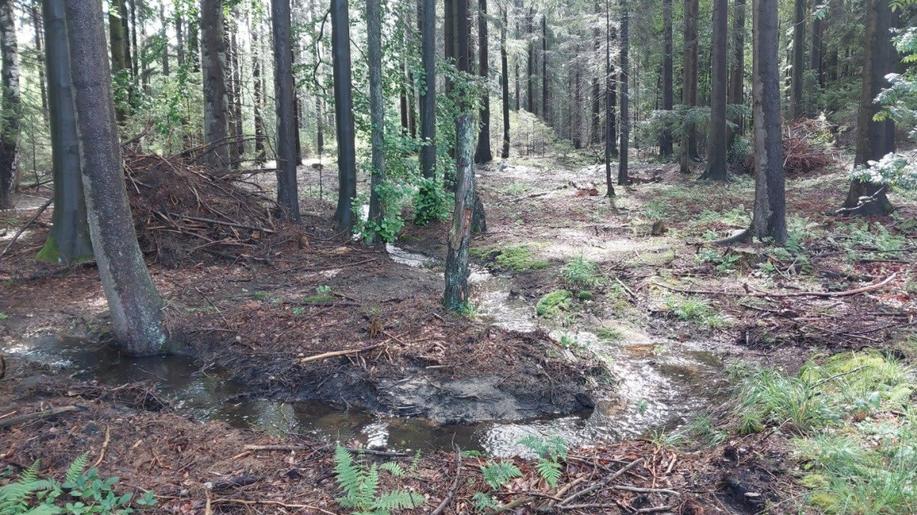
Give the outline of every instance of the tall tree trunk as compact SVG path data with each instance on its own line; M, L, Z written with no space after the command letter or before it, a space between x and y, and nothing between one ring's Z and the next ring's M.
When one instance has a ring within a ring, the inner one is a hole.
M168 26L168 20L165 14L165 4L161 3L159 13L161 26L160 35L162 46L161 63L163 76L170 76L170 68L169 49L170 47L167 28Z
M629 183L628 171L629 149L630 130L629 107L630 102L629 89L630 70L629 65L629 9L628 0L621 0L621 19L620 24L621 32L620 67L621 86L620 97L620 149L618 175L618 184L625 185Z
M50 93L50 129L54 186L54 201L53 224L45 244L38 254L38 259L47 262L69 265L88 260L93 257L82 182L76 114L74 110L73 90L70 67L70 55L66 21L65 0L43 0L43 11L46 42L45 46L48 86Z
M352 203L356 195L356 170L352 90L351 56L350 47L348 0L331 0L331 11L333 75L334 90L339 182L337 207L334 220L339 231L350 231L354 223Z
M551 107L549 103L549 88L550 82L548 74L548 42L547 13L542 15L542 25L541 23L542 32L542 117L546 125L552 125L551 111Z
M200 28L202 41L201 58L204 105L204 143L210 147L207 151L206 162L214 169L224 170L230 165L229 147L227 139L226 53L223 37L223 8L221 0L201 0L200 15Z
M371 245L381 243L376 229L381 227L384 216L384 208L381 197L381 189L385 180L384 139L385 108L383 96L382 75L382 18L380 0L366 0L366 14L367 36L369 79L369 102L371 122L371 159L372 163L370 203L369 210L369 222L375 226L364 235L367 243Z
M402 59L400 66L400 71L402 76L402 80L400 80L399 95L399 106L402 134L406 135L409 134L410 126L410 118L407 92L408 88L406 78L408 74L408 68L406 60Z
M298 222L300 217L297 176L296 140L298 136L294 112L295 107L294 100L291 41L291 16L289 0L271 0L272 16L274 67L274 77L277 126L277 202L281 210L280 216L287 219Z
M605 0L605 23L606 27L605 56L605 109L606 119L605 128L606 132L605 147L606 196L610 198L614 197L615 193L612 181L612 177L611 160L617 152L614 134L614 107L615 103L614 94L614 74L611 57L612 28L610 18L610 0Z
M0 5L0 60L2 60L2 77L0 77L0 88L2 88L2 109L3 121L0 133L0 209L14 208L12 196L17 180L17 157L21 123L22 108L20 94L20 79L14 10L10 1L2 1Z
M420 152L420 166L423 177L431 180L436 177L436 35L436 0L417 0L418 6L418 17L421 27L421 46L423 74L420 99L420 134L422 145Z
M673 87L673 33L672 10L672 0L663 0L663 54L662 77L662 109L665 111L672 111L674 102ZM664 128L660 136L659 144L660 150L660 155L663 159L667 159L671 158L673 151L673 143L671 131L667 128Z
M174 17L174 28L176 36L176 57L178 68L181 69L185 67L185 45L184 22L182 14L182 8L176 5Z
M803 98L805 74L805 36L806 0L794 0L793 44L792 63L791 91L790 106L791 117L795 119L802 118L805 114L805 110L803 104Z
M33 28L34 43L36 52L39 56L44 53L43 48L44 28L38 0L32 0L29 10ZM46 63L37 58L36 66L38 74L42 111L42 119L47 124L49 120L49 113L48 98L45 74Z
M109 34L111 53L111 67L119 95L116 99L117 113L117 119L120 124L127 120L132 102L132 92L133 88L132 79L135 75L132 62L128 21L129 14L125 0L114 0L110 8L109 17Z
M728 177L727 164L727 127L726 118L727 96L727 42L728 20L728 0L713 0L713 26L711 68L711 111L710 128L708 138L707 167L701 178L721 181L725 181Z
M235 80L237 62L234 56L235 52L233 36L235 32L234 21L234 13L230 12L230 19L223 18L223 43L225 51L224 58L224 69L226 84L226 104L228 119L228 138L225 144L228 150L230 166L234 169L238 168L240 164L240 157L236 137L237 120L235 107L237 102L237 84Z
M814 72L815 84L818 88L822 88L824 85L823 46L824 26L822 20L817 12L818 8L817 2L813 1L812 38L810 54L810 69ZM809 114L814 116L816 108L814 100L810 104Z
M243 75L241 54L237 36L239 25L237 21L233 19L230 39L232 50L231 55L231 62L233 90L233 103L231 107L233 116L233 133L235 140L235 153L237 167L245 151L242 106L242 87L243 83L242 79Z
M526 106L527 110L533 114L537 114L536 106L535 77L535 68L536 64L535 59L534 26L534 10L529 8L527 16L527 34L528 38L527 51L527 77Z
M734 9L732 47L733 56L732 67L729 78L728 103L736 106L744 104L744 75L745 71L744 64L745 57L744 52L745 38L746 0L735 0ZM732 148L737 134L744 134L744 120L740 115L732 120L736 128L728 128L728 147Z
M507 31L508 17L507 13L508 7L504 7L501 29L500 49L501 53L501 75L503 130L503 136L501 152L501 158L505 159L509 157L510 147L510 130L509 87L508 67L507 42Z
M487 0L478 0L479 12L478 16L479 56L479 64L478 68L479 74L483 79L485 85L483 89L481 101L478 139L474 159L475 163L486 163L493 160L490 142L490 91L488 86L489 80L488 30L488 23Z
M126 16L122 19L124 26L126 35L129 35L130 39L128 46L128 57L134 82L136 82L140 74L139 66L141 61L141 54L137 34L138 21L136 0L129 0L129 15L130 19ZM123 3L123 0L116 0L119 1Z
M582 114L582 77L581 64L578 59L571 62L573 77L573 88L572 86L573 101L570 107L571 111L570 122L570 134L573 145L575 149L580 149L583 147L582 136L582 122L581 118ZM578 43L575 47L575 53L578 55L582 52Z
M126 191L112 97L110 67L104 41L102 6L98 0L66 0L71 69L80 146L84 191L95 259L109 307L115 339L130 355L150 355L162 352L167 336L163 326L163 303L151 279L138 244Z
M260 165L266 162L265 133L265 123L263 114L264 104L264 82L262 76L262 70L260 37L260 14L249 12L249 30L251 38L252 61L251 59L253 90L253 121L255 137L255 164Z
M874 101L880 91L889 86L886 75L895 71L894 50L890 41L891 13L888 0L868 0L866 4L866 16L864 62L862 76L862 88L858 116L855 167L867 166L869 160L879 160L885 155L895 150L894 124L890 120L877 121L873 118L880 108ZM890 213L893 208L887 197L887 185L855 180L851 184L843 207L848 213L867 215L878 215Z
M689 108L697 107L698 57L698 34L697 30L698 10L698 0L685 0L684 9L684 39L682 103ZM689 174L690 170L689 161L697 158L697 144L695 124L689 121L684 122L684 132L681 139L680 160L680 172Z
M192 71L196 73L201 71L200 40L200 17L192 16L189 17L188 24L188 48Z
M778 57L778 0L753 0L753 56L753 95L754 151L756 186L755 199L750 235L761 240L769 238L779 245L783 245L787 237L785 218L785 196L780 99L780 81Z

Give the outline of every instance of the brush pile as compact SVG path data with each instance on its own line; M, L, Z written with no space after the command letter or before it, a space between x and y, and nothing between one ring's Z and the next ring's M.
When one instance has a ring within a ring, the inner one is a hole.
M278 231L271 212L274 203L264 195L256 185L242 182L235 174L216 175L205 167L193 164L179 157L163 157L155 155L125 154L125 167L128 195L140 245L145 254L161 264L173 267L188 263L209 262L221 259L264 260L270 243Z
M825 121L817 119L801 119L787 125L783 141L785 162L784 166L785 174L790 177L797 176L820 170L832 164L835 160L829 149L833 138Z

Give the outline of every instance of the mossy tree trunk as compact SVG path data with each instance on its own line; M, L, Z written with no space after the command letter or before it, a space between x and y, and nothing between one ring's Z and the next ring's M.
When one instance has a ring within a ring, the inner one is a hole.
M161 352L166 341L166 335L163 323L163 303L151 279L138 244L126 191L111 86L111 76L107 50L104 45L102 4L96 0L66 0L66 10L73 91L79 138L84 191L95 258L111 314L114 337L127 353L134 355L151 355Z

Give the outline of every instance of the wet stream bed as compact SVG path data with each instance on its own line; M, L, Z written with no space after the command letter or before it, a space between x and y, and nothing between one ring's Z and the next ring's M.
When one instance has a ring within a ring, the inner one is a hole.
M372 448L402 450L450 450L454 445L498 456L526 454L519 442L524 436L561 437L571 446L587 446L603 441L643 435L658 429L672 430L720 399L726 386L722 360L702 344L678 342L606 343L591 333L581 331L574 334L578 348L562 352L590 352L598 356L610 373L613 396L596 400L594 409L568 416L511 422L490 421L467 424L439 424L425 418L386 416L316 401L282 401L250 397L245 386L225 371L205 367L188 356L167 356L139 359L123 357L118 351L88 340L70 337L46 336L19 341L2 349L5 353L51 367L74 378L114 386L140 381L154 383L158 395L178 412L200 420L222 421L234 427L280 435L297 434L356 443ZM473 268L472 277L474 301L480 317L502 328L523 333L542 329L531 305L511 294L511 278L492 274L481 268ZM442 271L437 259L389 246L389 255L396 262L438 274ZM555 331L550 336L559 341L562 334Z

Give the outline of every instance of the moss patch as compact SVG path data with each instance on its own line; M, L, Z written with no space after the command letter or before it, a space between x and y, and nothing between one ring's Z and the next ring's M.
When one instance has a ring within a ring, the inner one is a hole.
M541 317L548 318L555 318L561 314L567 312L571 309L573 296L571 292L566 290L555 290L541 297L536 305L536 314Z

